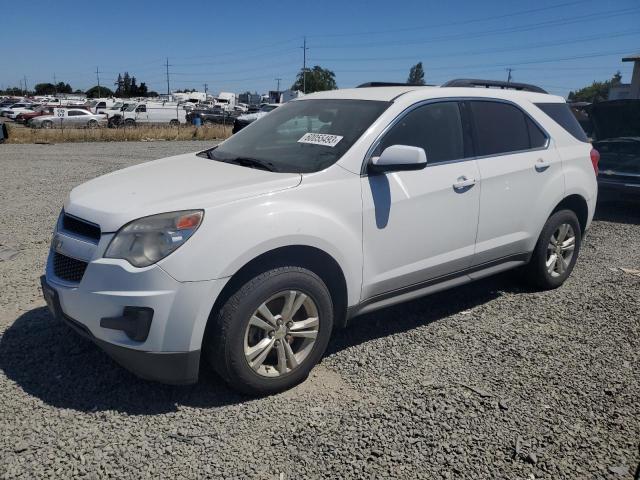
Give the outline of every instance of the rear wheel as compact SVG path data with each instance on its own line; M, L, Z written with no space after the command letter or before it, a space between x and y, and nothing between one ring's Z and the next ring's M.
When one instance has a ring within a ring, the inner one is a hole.
M174 126L179 126L180 123L179 120L175 119L171 119L173 120L170 120L169 125Z
M328 289L319 277L309 270L297 267L281 267L261 274L246 283L237 290L211 320L215 322L208 336L207 354L210 364L232 388L251 395L271 394L291 388L305 379L311 370L320 360L327 346L333 326L333 306Z
M569 210L562 210L553 214L547 221L541 233L530 262L526 269L526 279L535 286L544 289L552 289L561 286L571 274L577 260L581 244L582 234L580 224L575 213Z
M96 120L92 119L87 122L87 127L93 129L98 127L98 123Z
M41 125L42 128L49 129L53 127L53 125L52 121L48 120L46 120L42 122Z

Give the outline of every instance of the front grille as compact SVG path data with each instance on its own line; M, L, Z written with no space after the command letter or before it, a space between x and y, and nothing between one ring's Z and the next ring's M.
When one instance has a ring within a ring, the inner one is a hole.
M97 241L100 240L101 233L100 228L98 225L88 222L67 214L63 212L62 227L65 231Z
M88 265L87 262L82 261L54 252L53 265L55 275L61 279L70 282L80 282Z

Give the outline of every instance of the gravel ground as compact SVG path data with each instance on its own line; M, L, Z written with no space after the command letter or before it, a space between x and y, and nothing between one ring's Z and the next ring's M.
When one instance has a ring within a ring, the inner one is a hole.
M599 209L572 277L560 290L542 293L523 289L507 274L356 319L349 328L336 334L322 363L305 383L288 392L264 399L246 399L230 391L211 372L192 387L170 387L137 380L47 314L38 286L54 222L67 191L82 181L136 162L201 149L204 143L153 142L116 144L0 145L0 258L16 257L0 264L0 478L116 477L121 478L384 478L598 478L625 479L640 478L640 276L632 272L640 269L640 208L612 205Z

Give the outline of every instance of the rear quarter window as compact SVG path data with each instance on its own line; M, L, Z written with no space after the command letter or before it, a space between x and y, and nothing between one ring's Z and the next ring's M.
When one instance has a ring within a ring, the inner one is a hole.
M569 106L565 103L536 103L534 104L550 117L566 131L572 135L573 137L582 142L588 142L588 138L577 119L571 111Z

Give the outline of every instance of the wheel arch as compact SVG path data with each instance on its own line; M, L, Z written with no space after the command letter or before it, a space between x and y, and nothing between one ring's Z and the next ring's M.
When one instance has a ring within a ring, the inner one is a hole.
M582 234L584 234L588 224L589 212L588 204L586 200L583 196L576 194L571 194L563 199L552 211L549 216L550 216L559 211L567 209L573 211L576 215L580 224Z
M347 282L344 272L335 258L320 248L306 245L291 245L273 249L259 255L246 263L231 276L214 302L207 324L207 331L212 323L213 314L221 308L235 291L252 278L270 269L285 266L295 266L309 269L321 278L329 290L334 306L334 326L341 327L346 326L346 315L348 300ZM208 332L205 331L205 339Z

